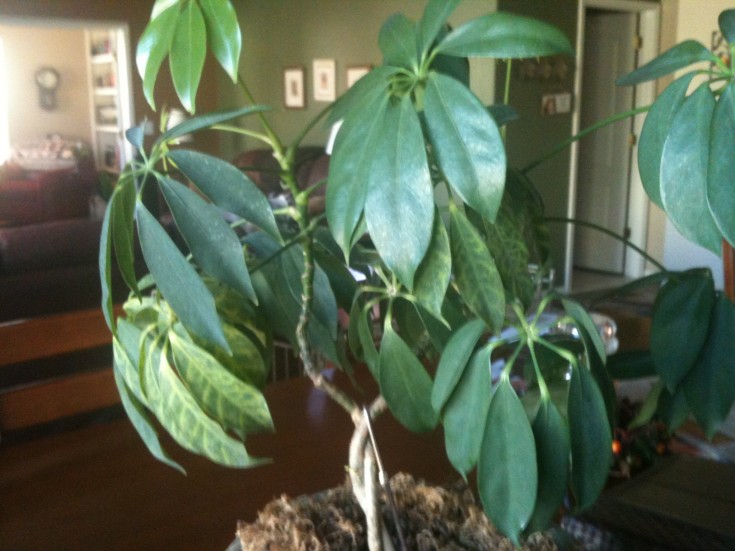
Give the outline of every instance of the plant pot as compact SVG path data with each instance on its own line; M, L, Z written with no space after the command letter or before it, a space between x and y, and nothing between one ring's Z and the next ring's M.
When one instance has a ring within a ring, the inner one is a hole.
M271 502L260 512L255 523L238 523L238 538L226 551L296 550L322 551L331 550L346 550L361 551L367 549L367 540L363 514L348 483L342 486L311 496L304 496L293 499L285 496ZM398 474L390 481L407 549L423 551L444 550L506 550L511 551L515 549L511 541L499 533L486 517L468 487L463 482L448 488L424 485L405 474ZM558 549L549 535L539 533L531 536L521 549L539 551ZM381 505L383 521L395 549L400 550L392 512L383 499Z

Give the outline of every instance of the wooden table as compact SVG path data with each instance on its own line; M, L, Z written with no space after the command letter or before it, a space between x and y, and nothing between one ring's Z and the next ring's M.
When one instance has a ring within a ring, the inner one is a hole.
M267 501L284 493L292 495L315 492L344 481L348 442L352 429L350 418L302 377L270 385L266 392L278 434L254 436L248 440L248 449L253 455L272 457L274 464L248 470L230 470L184 452L164 437L165 446L187 469L186 477L152 459L127 419L88 427L67 433L15 445L0 445L0 549L17 551L106 549L112 550L224 550L234 537L236 519L251 520ZM441 433L415 435L402 428L387 413L376 424L378 443L390 474L402 470L436 483L456 478L445 456Z

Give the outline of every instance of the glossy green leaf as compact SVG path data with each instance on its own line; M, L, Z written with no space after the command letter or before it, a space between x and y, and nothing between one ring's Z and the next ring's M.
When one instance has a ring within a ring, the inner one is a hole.
M378 97L386 94L392 77L400 71L400 68L391 66L382 65L372 69L368 73L360 79L341 96L337 100L334 104L328 115L327 120L329 124L334 124L344 119L352 112L355 116L362 111L358 106L364 102L369 102Z
M575 367L572 372L567 409L571 443L572 473L571 479L573 492L576 499L576 508L580 510L585 509L594 503L605 485L612 459L612 436L603 398L589 370L584 367Z
M242 245L237 235L223 218L220 211L211 204L203 200L198 194L179 182L164 177L160 179L161 189L175 221L195 260L205 272L233 288L244 296L257 303L256 297L245 262Z
M264 460L251 457L242 443L227 435L220 425L206 415L179 377L169 364L165 354L159 353L150 363L151 368L150 373L155 377L160 393L160 404L157 414L159 421L179 445L190 451L204 456L216 463L231 467L253 467L264 463Z
M380 256L388 267L408 289L412 289L416 270L426 254L432 234L435 207L431 180L421 126L410 99L406 96L399 103L390 105L386 110L382 127L382 138L376 145L365 203L365 216L370 235Z
M126 388L131 391L138 401L145 405L147 404L147 399L142 387L138 365L140 358L140 350L142 335L142 331L137 327L124 319L120 319L118 326L119 330L117 336L113 337L113 355L114 367L126 383Z
M610 375L614 379L624 379L648 377L656 375L655 365L650 350L631 350L629 351L620 351L609 357L606 366Z
M260 105L249 106L236 109L234 110L209 113L190 118L169 129L158 137L155 142L155 146L180 138L185 135L208 129L212 126L234 120L240 117L263 112L268 110L268 107Z
M482 238L463 213L455 208L450 210L450 238L456 285L470 309L479 317L495 332L499 332L502 328L505 316L505 299L502 281L494 262Z
M499 59L507 59L530 58L558 54L574 55L574 51L566 35L554 26L538 20L508 13L497 12L473 19L459 27L442 40L437 47L437 51L445 54L466 57L489 57Z
M196 95L199 85L206 55L206 27L204 17L198 2L191 1L183 5L179 15L170 49L169 63L174 87L183 107L192 114L195 112Z
M481 226L484 231L488 248L492 257L494 258L509 300L519 300L526 308L530 305L536 290L532 276L529 271L530 255L526 242L525 227L525 207L516 207L513 197L510 193L505 193L497 216L494 223L482 222Z
M217 360L239 379L260 389L265 387L267 376L267 366L263 356L266 343L258 344L234 326L229 324L223 324L224 334L232 352L232 356L219 349L213 349L212 354ZM250 335L256 334L253 330Z
M387 19L383 24L380 30L378 40L379 47L383 55L383 64L401 67L408 69L418 66L416 43L416 37L414 25L404 14L394 14Z
M718 18L718 24L723 36L727 41L731 45L735 44L735 9L729 9L721 12Z
M432 390L431 399L432 407L440 415L455 389L486 327L482 320L477 319L468 322L454 332L446 344L438 365Z
M137 207L138 228L143 256L160 292L187 329L204 340L220 346L229 351L216 310L213 297L194 269L186 260L163 228L140 202Z
M118 267L126 284L137 296L141 295L138 287L135 266L134 219L136 204L136 187L132 179L123 179L117 185L111 199L112 206L110 223L112 231L112 238Z
M259 232L247 237L246 241L257 256L261 259L271 258L257 273L261 275L257 280L253 273L253 282L260 301L265 300L265 311L272 326L281 336L290 340L293 346L297 345L294 336L301 310L303 259L303 251L300 245L281 250L281 246L267 234ZM308 339L325 357L336 364L342 363L335 348L335 341L337 334L337 309L336 300L329 284L329 280L323 271L316 265L314 275L314 292L312 301L310 322L307 329Z
M673 391L684 378L696 362L706 341L709 323L715 300L714 281L709 273L695 272L688 272L673 278L666 283L658 293L653 308L651 330L651 349L657 372L667 385L668 389Z
M331 233L347 258L353 245L353 236L362 216L368 190L374 176L373 165L376 147L385 138L384 129L384 120L389 104L389 97L387 89L378 89L360 100L346 117L337 136L330 164L326 209L327 218Z
M144 145L145 129L143 124L129 128L125 132L125 136L129 143L137 150L141 150Z
M519 544L519 534L526 526L534 510L538 485L538 475L534 437L527 415L508 377L504 376L497 384L491 398L478 466L478 484L480 496L485 512L495 525L517 545Z
M160 15L171 7L185 2L188 0L155 0L154 4L152 9L151 20L158 18Z
M394 326L400 334L402 338L412 350L419 350L423 347L428 347L426 340L427 332L423 321L417 310L417 305L413 302L402 299L393 300L392 307L392 313L394 321ZM427 349L423 350L428 353Z
M157 460L174 468L183 474L187 474L182 466L171 458L163 448L160 442L155 426L150 419L143 406L130 391L118 371L114 368L113 372L116 385L121 398L122 403L128 417L149 451Z
M171 5L157 14L155 10L151 20L146 27L138 42L136 53L136 64L140 75L143 81L143 89L145 97L152 109L156 110L154 95L155 83L162 63L169 52L178 21L179 13L179 6Z
M431 405L430 399L432 380L424 367L401 338L392 328L388 322L385 326L379 354L379 382L381 393L384 397L391 411L398 421L410 430L416 432L423 432L433 429L438 422L438 418Z
M579 327L584 332L584 337L588 337L592 346L599 357L604 359L606 357L604 344L597 328L594 322L589 314L581 304L574 300L569 298L562 298L562 303L566 312L576 321Z
M438 212L435 212L431 241L426 255L419 266L415 277L413 294L421 305L432 315L438 319L442 319L442 307L451 276L451 252L448 234L443 222Z
M691 64L704 61L711 61L715 59L714 54L701 43L694 40L685 40L629 74L620 78L615 82L619 85L633 85L656 79L674 72Z
M425 98L425 118L434 152L443 173L452 187L464 202L489 220L494 220L501 203L506 171L506 161L504 148L497 126L485 107L467 88L452 78L438 73L431 73L427 82Z
M644 426L650 422L658 409L659 401L662 393L665 389L664 383L659 379L652 387L643 402L638 413L630 423L627 428L630 430Z
M478 462L489 408L492 388L490 370L491 347L484 347L473 354L467 365L462 367L461 376L453 388L442 414L447 455L452 465L465 478Z
M688 405L699 424L703 427L708 438L712 438L727 417L735 401L735 345L735 307L725 295L720 294L715 303L707 337L702 352L682 383Z
M238 76L239 61L242 43L241 33L236 12L229 0L199 0L205 21L208 42L215 57L223 68L229 75L233 82L237 82Z
M193 183L210 199L221 209L235 214L256 225L280 241L281 237L271 208L267 198L249 177L232 165L222 160L212 156L191 150L177 149L167 154Z
M254 386L241 381L220 364L212 355L172 331L169 335L176 369L186 383L189 389L206 412L221 424L225 430L232 430L243 440L247 434L274 430L268 406L262 393Z
M735 195L733 191L735 187L735 171L728 160L735 158L735 82L730 82L722 93L715 108L711 125L710 144L707 185L707 197L709 208L721 232L730 243L735 243Z
M428 0L421 19L418 25L418 38L420 42L421 53L425 54L437 38L441 30L445 25L449 17L454 11L459 4L461 0Z
M110 225L110 221L112 209L112 199L106 207L101 228L99 252L98 253L98 269L101 287L101 307L107 326L111 331L115 332L115 325L113 309L113 301L111 292L112 280L112 231Z
M566 494L569 480L569 462L571 450L569 433L566 422L557 408L548 396L541 399L540 404L532 425L536 448L538 469L538 490L535 508L527 530L533 532L547 529L556 512L562 504Z
M661 162L661 198L665 211L675 227L683 236L719 255L721 248L722 236L708 207L707 197L708 164L710 148L710 123L715 105L715 98L706 83L689 96L675 115L663 150Z
M364 361L375 378L378 379L379 369L379 353L375 345L375 339L372 328L373 324L371 312L371 308L367 306L363 306L359 300L356 300L350 312L349 338L351 350L355 353L358 358Z

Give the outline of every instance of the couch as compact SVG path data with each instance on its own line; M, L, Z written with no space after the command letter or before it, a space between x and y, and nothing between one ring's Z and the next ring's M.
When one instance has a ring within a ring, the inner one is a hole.
M15 166L4 167L0 183L0 322L61 312L74 309L91 307L99 303L100 295L97 266L97 255L101 222L90 218L90 199L96 191L96 173L90 164L82 164L70 169L41 171L28 171Z

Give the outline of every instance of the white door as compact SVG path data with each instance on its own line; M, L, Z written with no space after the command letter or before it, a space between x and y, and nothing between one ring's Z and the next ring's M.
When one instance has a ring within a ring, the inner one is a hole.
M585 15L585 28L580 116L582 130L612 115L632 109L635 101L633 87L619 87L615 85L616 78L635 69L636 54L634 41L637 33L637 14L631 13L613 12L587 8ZM625 119L591 134L580 141L578 158L576 219L600 225L620 235L628 234L628 207L630 188L632 119ZM598 231L578 226L575 230L573 264L577 268L620 274L624 272L626 251L622 243Z

